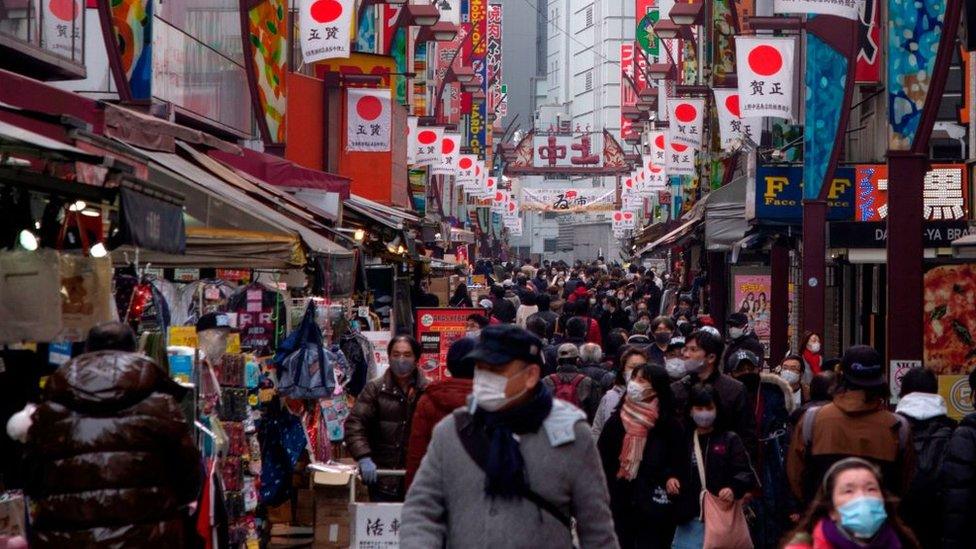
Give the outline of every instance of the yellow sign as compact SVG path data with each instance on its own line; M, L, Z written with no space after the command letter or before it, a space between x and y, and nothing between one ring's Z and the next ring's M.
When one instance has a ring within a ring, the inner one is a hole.
M171 326L168 330L169 341L168 346L176 346L197 347L197 338L195 326Z
M240 335L238 332L229 334L227 346L226 351L229 354L238 354L241 352Z
M948 416L957 420L961 420L964 416L974 412L971 390L968 381L968 377L964 375L943 375L938 376L939 384L939 394L945 399L948 410Z

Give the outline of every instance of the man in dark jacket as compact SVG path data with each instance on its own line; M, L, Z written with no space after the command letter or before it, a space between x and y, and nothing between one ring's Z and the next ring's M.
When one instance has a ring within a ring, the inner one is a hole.
M933 371L922 368L915 368L907 371L902 379L901 396L895 412L907 418L911 426L912 442L917 458L917 468L911 483L901 502L900 513L923 547L938 547L942 538L941 532L943 503L942 492L938 488L946 449L957 422L948 417L945 400L938 393L938 380Z
M382 376L369 382L360 394L345 424L345 442L352 457L357 460L362 478L369 487L371 501L402 501L405 493L404 479L390 476L378 478L377 469L405 469L407 449L412 420L418 400L429 382L416 367L420 354L420 344L409 335L399 335L392 339L388 347L390 366Z
M543 353L545 364L543 365L542 372L543 377L555 373L558 362L558 351L561 344L566 343L571 343L579 347L586 343L587 325L584 319L577 317L572 317L567 322L565 330L566 332L566 337L560 341L544 347Z
M739 350L744 349L752 352L763 361L765 356L765 349L754 332L746 314L737 312L730 315L727 321L728 341L725 354L723 358L723 364L727 362L732 355ZM762 364L760 364L760 371L762 368Z
M602 394L596 382L580 370L580 348L571 343L563 343L558 350L558 364L554 373L543 378L542 383L555 397L566 401L583 410L587 417L587 421L591 423L602 398Z
M691 388L699 382L714 387L718 396L721 413L718 417L716 428L723 431L734 431L742 440L750 456L754 456L757 448L755 418L752 410L748 409L744 385L727 375L721 373L721 366L718 361L723 355L723 342L719 336L705 330L693 332L686 340L683 354L688 375L672 384L678 418L687 418L690 407L689 398ZM693 430L694 425L686 425L687 430Z
M492 297L492 315L503 323L513 323L516 315L516 307L511 300L506 298L506 291L504 287L497 285L492 287L491 291Z
M631 323L627 314L623 309L618 299L614 296L609 296L605 298L605 307L599 316L598 322L601 330L602 340L606 340L608 333L614 329L628 329Z
M187 392L151 360L135 352L135 338L128 326L115 322L92 328L85 353L73 359L52 374L44 388L44 400L33 413L26 439L27 478L25 484L33 512L30 546L35 548L92 547L173 548L185 546L188 532L183 526L189 514L186 506L198 498L202 479L200 457L178 402Z
M535 318L540 318L545 321L547 326L546 339L550 341L553 337L555 328L559 315L550 309L551 299L547 293L539 293L536 298L536 303L538 311L529 316L527 322Z
M832 402L820 408L809 408L794 430L787 462L787 472L794 495L805 504L811 502L822 478L833 464L846 457L859 457L872 462L882 470L885 489L900 497L905 493L915 469L915 456L913 447L910 443L910 427L906 419L886 410L884 400L888 394L888 386L880 354L869 346L857 345L849 348L842 357L840 381Z
M650 326L650 336L652 343L648 345L647 350L649 357L651 361L663 365L665 362L665 357L670 342L676 329L676 325L670 317L664 316L659 316L653 320Z
M602 396L605 392L613 387L616 376L615 372L605 367L603 361L603 352L599 345L588 343L583 345L579 348L581 368L581 371L592 379L599 389Z
M946 549L969 549L976 546L976 483L976 412L966 416L951 437L944 460L942 474L942 485L944 497L943 527L941 548ZM968 381L971 393L976 393L976 369L969 374Z

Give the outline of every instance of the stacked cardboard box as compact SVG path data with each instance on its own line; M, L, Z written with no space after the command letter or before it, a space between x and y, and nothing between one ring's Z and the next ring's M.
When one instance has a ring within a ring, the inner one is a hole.
M358 499L366 500L366 493L362 484L358 482L355 466L350 463L317 468L312 475L313 487L315 495L315 516L314 531L315 547L327 549L350 547L350 526L351 522L350 505Z

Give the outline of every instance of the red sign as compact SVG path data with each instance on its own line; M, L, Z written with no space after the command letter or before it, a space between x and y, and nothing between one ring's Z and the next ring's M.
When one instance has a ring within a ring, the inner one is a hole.
M860 83L881 83L881 54L882 50L880 20L880 0L865 0L861 5L861 12L858 35L859 47L856 60L855 82Z
M447 355L450 346L456 341L466 336L466 327L467 317L474 313L483 314L483 310L478 308L417 308L416 313L416 322L417 338L421 346L421 356L418 366L423 374L433 382L450 376L446 369Z
M924 219L930 221L967 219L969 198L968 181L966 166L961 164L934 164L925 176L922 207ZM881 221L886 219L888 206L887 201L888 179L887 165L860 165L856 167L855 221Z

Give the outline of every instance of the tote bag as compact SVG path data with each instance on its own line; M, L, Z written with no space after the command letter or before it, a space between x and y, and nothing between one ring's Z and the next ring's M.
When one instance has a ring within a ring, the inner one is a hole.
M698 437L694 434L694 448L702 489L701 499L702 519L704 523L704 530L703 549L752 549L753 545L743 511L741 499L728 504L706 490L706 478L702 453Z

